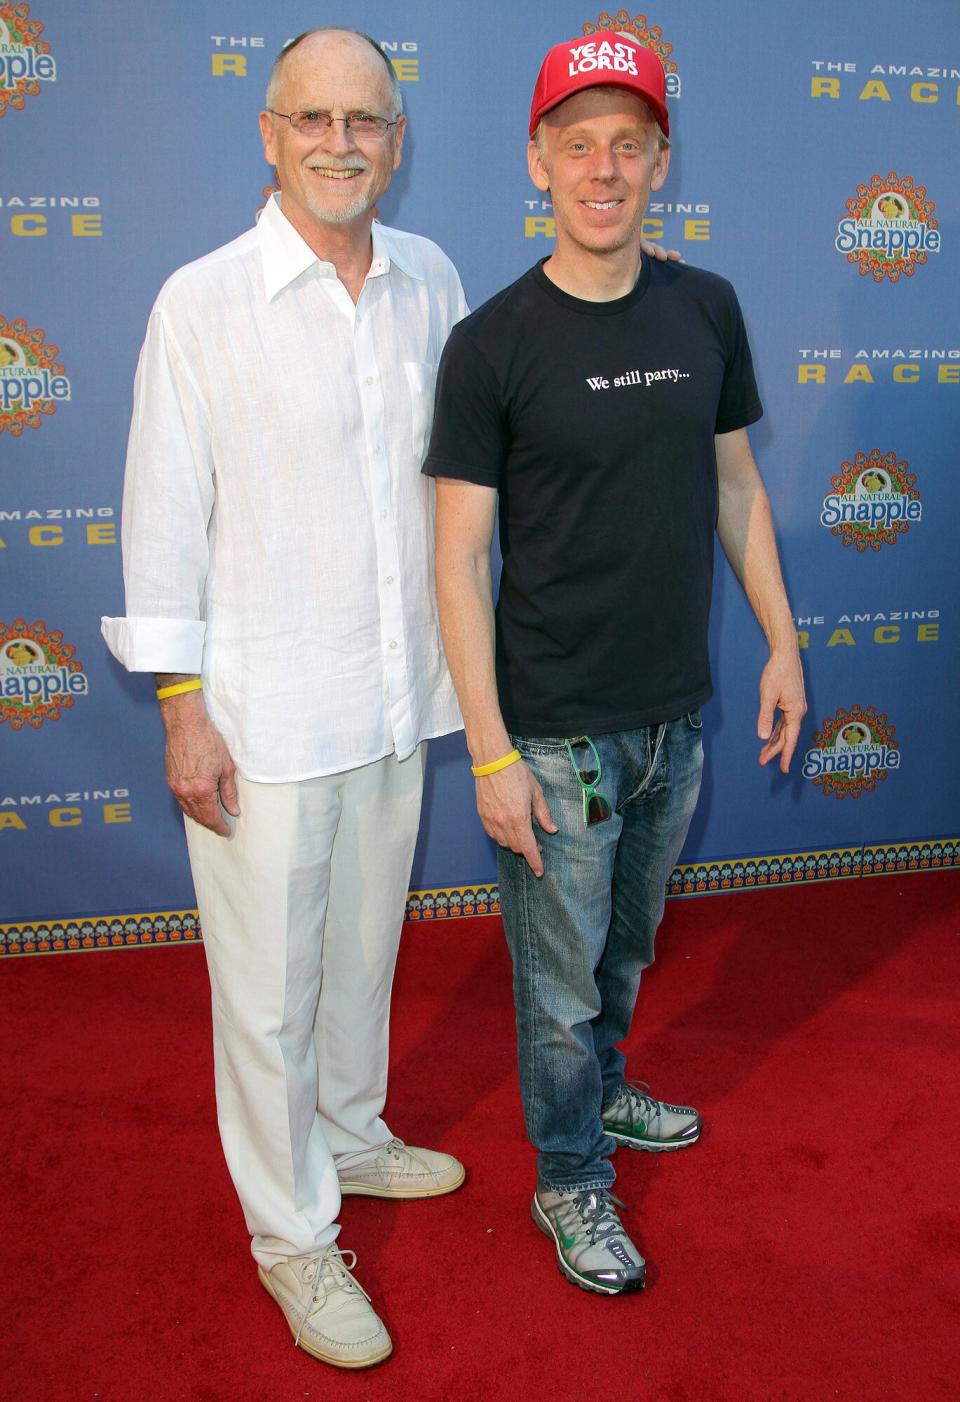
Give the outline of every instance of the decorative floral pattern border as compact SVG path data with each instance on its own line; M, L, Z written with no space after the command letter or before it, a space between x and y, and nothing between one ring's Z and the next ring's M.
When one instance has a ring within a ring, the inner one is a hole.
M891 874L960 868L960 838L837 849L735 859L676 867L667 886L667 897L681 897ZM203 939L196 909L0 924L0 957L198 943ZM489 884L409 892L405 916L412 924L500 914L499 887Z

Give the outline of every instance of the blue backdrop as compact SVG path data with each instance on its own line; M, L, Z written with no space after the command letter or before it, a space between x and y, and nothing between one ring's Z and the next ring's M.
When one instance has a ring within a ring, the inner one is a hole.
M751 438L776 511L785 572L803 647L811 705L794 771L787 779L756 766L756 687L766 647L727 566L718 566L713 627L715 698L705 712L708 758L705 791L672 889L692 891L953 863L956 855L958 755L950 738L957 679L955 608L960 346L957 321L960 88L960 12L954 0L917 0L909 15L893 0L862 7L811 0L799 10L741 0L666 0L649 11L604 13L579 0L534 7L372 1L352 11L297 0L130 4L116 0L0 5L0 242L0 573L0 932L7 952L191 937L193 897L178 813L162 782L162 734L149 677L125 675L99 640L99 615L123 612L117 522L133 372L150 305L168 273L249 227L273 177L260 150L256 121L271 60L285 39L318 23L354 22L384 44L401 77L409 126L403 165L379 211L384 221L431 236L454 258L474 307L550 250L551 210L526 177L525 141L530 92L544 50L555 41L603 27L624 28L658 49L669 69L673 156L668 182L648 212L648 233L735 282L745 312L766 413ZM424 820L412 881L413 916L495 907L493 853L478 826L461 738L433 745Z

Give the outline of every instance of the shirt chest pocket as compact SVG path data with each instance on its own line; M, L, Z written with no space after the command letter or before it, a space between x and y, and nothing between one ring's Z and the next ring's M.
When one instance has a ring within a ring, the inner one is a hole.
M403 364L410 400L412 445L414 457L421 465L425 457L432 422L437 368L433 363L408 361Z

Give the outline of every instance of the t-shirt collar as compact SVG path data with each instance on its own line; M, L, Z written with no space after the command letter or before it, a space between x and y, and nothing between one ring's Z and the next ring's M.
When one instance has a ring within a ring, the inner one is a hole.
M550 298L562 306L580 314L596 316L616 315L629 310L643 297L650 282L653 259L643 256L637 280L628 293L611 301L595 301L578 298L566 292L551 280L543 269L548 255L538 261L530 271L534 281Z

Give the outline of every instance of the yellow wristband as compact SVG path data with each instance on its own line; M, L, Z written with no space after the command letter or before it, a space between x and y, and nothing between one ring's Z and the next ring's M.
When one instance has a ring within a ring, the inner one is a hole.
M194 679L160 688L156 689L156 697L161 700L203 688L203 682L199 677Z
M508 754L497 760L478 766L471 766L471 771L474 777L481 777L495 773L522 759L520 753L517 749L513 749Z

